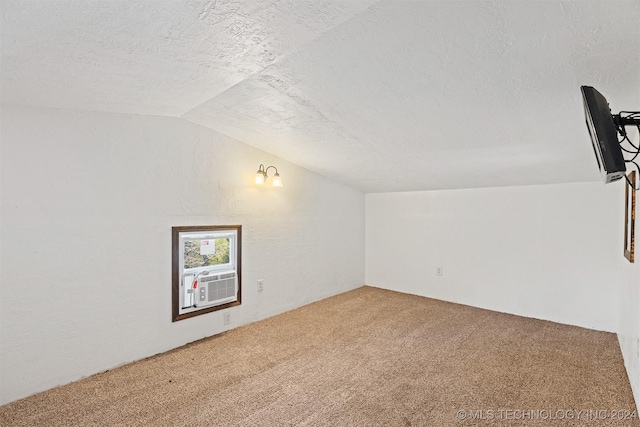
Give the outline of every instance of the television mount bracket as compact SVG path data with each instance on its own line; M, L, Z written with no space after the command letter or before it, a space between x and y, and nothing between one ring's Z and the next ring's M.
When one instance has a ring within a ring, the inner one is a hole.
M624 117L619 114L614 114L616 115L612 115L614 124L619 127L630 126L640 126L640 119L638 119L631 117ZM640 112L632 112L633 115L638 114L640 114Z

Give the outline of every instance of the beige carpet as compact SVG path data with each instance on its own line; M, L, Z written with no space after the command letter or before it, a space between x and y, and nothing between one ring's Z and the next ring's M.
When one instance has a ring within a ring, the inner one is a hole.
M438 426L640 426L637 420L623 418L636 409L615 334L513 316L369 287L365 287L144 360L0 407L0 426L101 426L106 425L139 426Z

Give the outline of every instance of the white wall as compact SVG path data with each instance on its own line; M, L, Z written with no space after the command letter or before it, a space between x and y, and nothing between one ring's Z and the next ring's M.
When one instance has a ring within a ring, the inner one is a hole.
M606 185L590 183L423 192L366 194L366 283L370 285L510 313L608 331L615 331L620 261L623 257L623 183ZM443 277L435 276L438 265L443 267Z
M640 397L640 261L630 265L622 256L623 185L592 183L366 195L366 238L363 194L207 129L179 119L10 107L2 106L0 130L0 404L224 331L220 312L171 323L170 230L173 225L243 223L243 305L231 308L233 328L362 285L363 281L372 285L501 311L617 332L636 400ZM251 182L259 163L277 165L284 179L285 189L259 188ZM265 279L265 291L257 293L255 281ZM443 266L443 277L434 275L437 266Z
M636 403L640 402L640 318L639 314L640 308L640 257L633 265L623 260L622 273L622 279L620 284L618 318L618 337L628 376L633 390ZM636 232L636 243L640 235ZM636 248L636 257L640 256Z
M635 234L635 261L632 265L624 259L620 260L622 273L620 287L618 309L618 337L626 368L634 394L636 405L640 402L640 243L638 229L640 225L640 221L636 219ZM631 141L639 141L639 135L630 128L626 128L631 132ZM640 199L637 199L637 210L640 214ZM620 216L624 217L624 210L621 209ZM640 197L639 191L636 197Z
M3 106L1 121L1 259L0 403L6 403L27 395L166 350L360 286L364 284L364 194L349 187L341 185L224 136L181 119L10 107ZM243 224L243 305L231 308L231 326L222 325L222 311L171 323L171 226L201 224ZM256 187L252 180L260 163L277 165L286 188ZM257 293L256 280L264 278L264 291Z

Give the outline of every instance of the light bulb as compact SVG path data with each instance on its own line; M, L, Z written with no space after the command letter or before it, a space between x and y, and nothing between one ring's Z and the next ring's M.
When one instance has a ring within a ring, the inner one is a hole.
M273 180L272 185L278 187L283 187L282 180L279 174L276 172L273 177Z

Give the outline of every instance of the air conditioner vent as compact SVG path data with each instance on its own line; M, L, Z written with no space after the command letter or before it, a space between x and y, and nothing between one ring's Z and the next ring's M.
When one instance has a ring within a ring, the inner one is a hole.
M223 304L228 302L237 301L237 294L238 290L237 279L237 275L235 271L230 271L221 273L200 276L199 292L198 290L196 305L198 307Z

